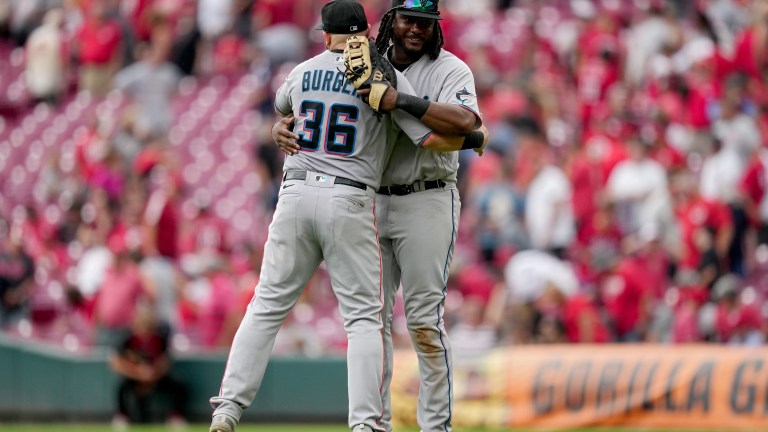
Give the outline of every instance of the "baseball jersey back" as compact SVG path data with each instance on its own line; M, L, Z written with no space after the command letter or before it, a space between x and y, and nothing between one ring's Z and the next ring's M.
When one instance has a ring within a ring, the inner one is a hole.
M404 74L415 90L417 96L435 102L456 104L480 116L473 75L468 66L456 56L442 49L440 54L434 62L426 55L405 69ZM404 145L405 137L399 136L383 175L382 185L410 184L420 180L442 180L450 184L455 184L458 170L458 152L437 152L408 145Z
M276 94L275 108L285 115L293 113L296 119L293 131L301 137L298 143L301 148L299 154L285 159L284 170L307 170L352 179L378 189L391 142L387 137L391 128L401 129L409 146L415 148L432 132L415 118L400 110L377 119L370 107L357 96L356 90L344 75L344 54L330 51L325 51L294 68ZM414 94L413 89L403 75L398 72L398 91Z

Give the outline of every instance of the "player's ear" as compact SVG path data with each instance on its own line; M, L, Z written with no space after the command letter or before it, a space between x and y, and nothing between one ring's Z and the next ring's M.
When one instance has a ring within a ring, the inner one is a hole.
M371 25L369 23L368 25L365 36L368 37L370 36L371 29Z
M324 45L326 49L330 49L331 43L331 36L328 32L324 31L323 32L323 37Z

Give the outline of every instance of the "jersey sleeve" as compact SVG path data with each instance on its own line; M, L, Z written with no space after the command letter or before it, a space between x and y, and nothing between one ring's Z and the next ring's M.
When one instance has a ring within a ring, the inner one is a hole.
M402 110L396 109L391 112L391 117L396 126L404 132L411 140L416 145L420 147L429 136L434 132L419 120ZM397 78L397 90L408 95L415 95L415 91L404 75L396 70Z
M292 72L286 79L277 91L275 98L275 109L279 112L285 116L289 115L293 112L290 91L294 74Z
M466 64L457 59L445 65L445 71L444 84L436 102L454 104L459 106L472 112L481 120L480 111L477 98L473 73Z

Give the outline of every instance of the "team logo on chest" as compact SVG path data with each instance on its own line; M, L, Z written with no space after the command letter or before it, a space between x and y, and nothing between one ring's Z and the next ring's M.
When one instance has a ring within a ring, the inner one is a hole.
M466 87L461 90L459 90L456 94L456 98L460 101L462 105L469 105L474 104L476 97L476 96L468 91Z

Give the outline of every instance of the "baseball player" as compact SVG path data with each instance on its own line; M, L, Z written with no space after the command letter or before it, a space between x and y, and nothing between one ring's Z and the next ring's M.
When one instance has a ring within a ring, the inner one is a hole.
M381 257L377 237L375 199L387 153L391 150L387 137L391 128L399 128L413 147L453 150L461 146L461 141L432 133L425 125L403 111L396 111L380 120L358 95L341 70L344 65L343 50L349 35L367 35L370 29L362 6L355 0L335 0L322 7L322 28L326 51L296 67L276 93L275 109L281 116L294 116L299 155L285 160L283 181L274 217L269 229L260 281L234 339L219 395L210 400L214 409L210 432L232 432L246 407L250 405L260 386L278 329L322 260L326 262L348 337L349 426L355 431L381 431L384 354L382 327ZM401 73L396 71L399 92L415 94Z
M386 346L387 364L385 368L385 429L391 430L389 385L392 375L391 320L396 291L402 282L407 326L419 360L420 388L417 410L417 420L423 432L451 431L453 387L451 346L446 333L443 319L449 266L453 257L461 204L456 186L458 165L458 153L436 153L427 149L408 148L401 139L396 145L385 169L377 198L377 220L379 224L385 286ZM394 98L398 109L407 111L436 132L468 136L463 148L474 148L481 156L487 140L487 131L482 125L472 72L464 62L442 48L443 41L437 0L393 0L391 9L382 19L376 43L380 50L388 49L388 55L395 68L403 72L416 91L416 96L391 91L382 103L385 111L393 106L386 104Z
M423 432L451 431L452 399L451 347L443 321L448 269L453 257L461 204L456 186L458 165L458 153L440 153L410 145L400 136L386 166L378 193L376 210L384 275L386 324L385 328L387 363L385 367L384 406L386 411L382 421L386 430L391 431L389 389L392 371L391 319L396 291L402 281L407 325L418 357L421 381L417 411L417 420ZM380 106L381 111L406 111L437 132L466 136L462 149L471 148L481 155L487 139L487 131L482 124L476 97L473 74L466 64L452 54L442 49L443 41L437 0L393 0L391 9L383 16L376 43L380 51L386 51L390 62L406 76L416 91L416 96L390 90L386 92ZM273 127L273 138L281 149L289 154L296 151L287 120Z

